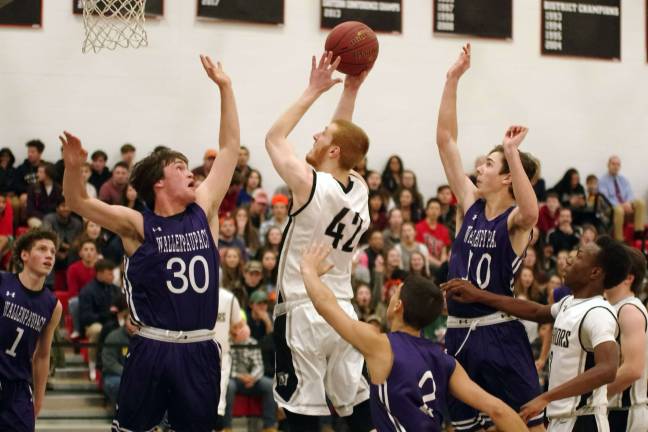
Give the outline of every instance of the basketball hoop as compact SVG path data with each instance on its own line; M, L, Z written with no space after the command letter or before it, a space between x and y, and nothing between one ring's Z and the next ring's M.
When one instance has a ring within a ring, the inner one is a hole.
M85 32L85 38L81 52L85 53L91 50L96 53L104 48L113 50L119 47L126 48L131 47L136 48L148 46L147 35L144 28L145 16L145 0L82 0L83 6L83 17Z

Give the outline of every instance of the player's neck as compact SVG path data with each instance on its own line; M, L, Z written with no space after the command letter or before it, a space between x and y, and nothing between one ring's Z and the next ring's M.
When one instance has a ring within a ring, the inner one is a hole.
M340 168L337 163L331 160L325 160L319 168L318 166L318 170L324 172L331 174L332 176L346 187L350 181L349 176L351 171L344 169Z
M623 283L613 288L606 290L604 295L610 304L615 304L624 299L635 295L627 284Z
M500 215L515 203L514 199L511 196L507 191L502 191L490 194L484 196L486 202L485 211L487 219L492 219Z
M46 277L37 275L36 273L25 267L23 271L18 274L18 278L23 286L31 291L42 291Z
M391 332L400 332L408 334L412 336L419 337L420 335L420 329L416 329L404 323L404 321L398 317L395 316L390 328Z
M597 285L593 285L589 284L579 289L572 289L573 294L574 298L579 299L585 299L595 297L595 296L602 295L604 291L602 287Z
M154 213L158 215L163 217L167 217L175 215L184 212L186 209L187 205L181 202L171 199L165 195L158 194L155 199Z

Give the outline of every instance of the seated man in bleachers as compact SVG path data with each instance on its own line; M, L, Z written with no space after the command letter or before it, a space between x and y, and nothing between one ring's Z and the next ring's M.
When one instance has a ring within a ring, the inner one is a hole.
M123 368L128 352L128 348L130 337L136 332L136 326L131 323L128 314L128 309L125 307L117 313L120 326L109 333L105 340L102 352L102 367L104 386L104 392L109 402L110 407L114 409L117 399Z
M249 336L250 332L249 328L246 324L241 331L241 340L240 345L249 345L250 347L240 347L232 350L232 370L230 382L227 392L227 407L224 424L226 431L231 431L232 417L234 399L236 394L242 394L248 396L262 396L263 414L263 432L272 432L277 431L276 424L276 414L277 406L274 400L273 391L273 379L263 375L264 367L262 358L261 349L257 346L258 342Z
M634 215L634 220L635 238L641 238L644 229L645 219L645 202L635 197L629 182L626 177L619 174L621 166L621 161L618 156L612 155L608 161L608 173L602 176L599 181L599 190L610 202L614 208L614 216L613 220L614 228L614 238L618 240L623 240L623 227L626 215Z
M97 344L103 327L109 325L115 326L117 309L115 305L121 294L120 288L113 284L115 264L108 260L100 260L95 264L96 274L95 278L82 288L79 298L79 314L81 328L85 330L86 336L91 344ZM94 381L96 377L96 346L92 345L89 350L90 379Z

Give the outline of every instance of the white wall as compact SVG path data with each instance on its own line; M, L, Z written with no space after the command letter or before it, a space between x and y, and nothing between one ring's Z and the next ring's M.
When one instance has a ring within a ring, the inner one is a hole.
M70 0L44 0L43 29L0 28L0 146L10 146L21 161L25 154L24 142L37 136L47 144L46 159L58 160L57 134L65 128L79 135L89 150L106 149L114 163L121 143L133 142L140 157L160 143L183 150L197 165L205 147L218 145L218 91L201 70L199 52L222 60L235 83L242 128L242 143L252 149L252 165L262 169L268 190L279 184L263 148L264 133L283 109L301 92L307 82L310 55L321 51L327 33L319 30L319 0L286 0L284 27L196 20L194 0L167 0L164 19L146 22L151 46L143 49L81 54L83 30L81 17L72 16ZM531 129L524 148L540 157L548 185L552 185L570 165L579 169L583 178L589 173L603 173L608 155L618 153L623 162L622 172L629 177L638 195L645 197L648 190L647 162L648 112L648 68L646 64L645 1L622 0L622 62L612 62L540 56L540 0L514 0L514 42L473 39L473 66L459 88L460 142L467 170L476 156L499 142L506 127L513 122L527 124ZM432 36L432 0L404 0L403 35L380 35L380 57L359 99L355 119L371 136L370 167L381 170L389 154L401 153L407 166L416 171L426 196L445 180L434 145L437 110L446 71L466 38ZM312 143L311 134L326 125L341 89L337 87L319 101L292 135L301 155Z

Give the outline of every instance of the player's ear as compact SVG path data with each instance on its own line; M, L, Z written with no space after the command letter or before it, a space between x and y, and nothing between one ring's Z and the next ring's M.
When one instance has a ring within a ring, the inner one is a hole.
M331 145L329 148L328 153L329 157L333 159L339 159L340 157L340 153L341 151L339 146L335 145Z

